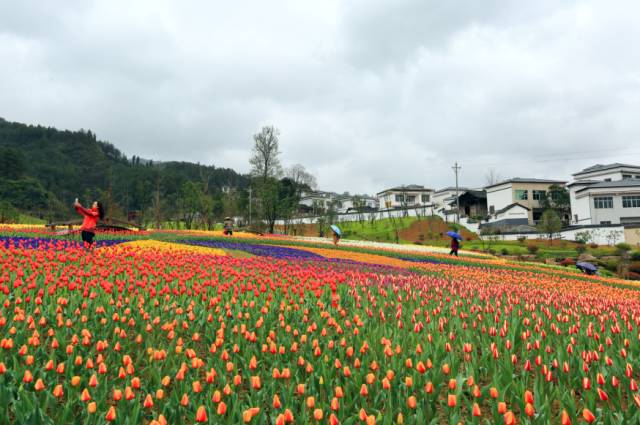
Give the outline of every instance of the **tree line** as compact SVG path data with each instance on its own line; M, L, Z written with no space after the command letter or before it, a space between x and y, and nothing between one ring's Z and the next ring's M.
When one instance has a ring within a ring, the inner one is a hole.
M161 162L143 159L137 156L128 157L110 143L98 140L90 130L62 131L54 128L10 122L0 118L0 221L13 221L19 212L49 221L66 220L75 216L71 206L76 197L86 204L99 199L106 205L107 217L136 222L155 227L163 226L210 229L226 216L243 216L247 222L252 218L254 227L266 226L272 232L276 218L292 217L297 211L302 190L315 187L315 179L300 165L282 169L279 159L279 131L273 127L266 127L254 136L254 151L250 160L252 171L251 175L241 174L231 169L187 162Z

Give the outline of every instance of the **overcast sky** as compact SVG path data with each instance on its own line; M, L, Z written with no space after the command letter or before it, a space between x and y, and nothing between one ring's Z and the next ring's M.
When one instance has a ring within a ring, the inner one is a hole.
M52 1L0 0L0 116L8 120L67 129L90 129L128 154L159 160L187 160L248 172L252 135L266 124L280 128L281 161L285 166L300 162L316 176L322 190L374 193L392 185L421 184L436 188L454 184L453 162L461 163L460 185L484 186L487 170L493 168L502 177L570 178L570 174L592 164L620 161L640 163L640 24L640 1L349 0L291 1Z

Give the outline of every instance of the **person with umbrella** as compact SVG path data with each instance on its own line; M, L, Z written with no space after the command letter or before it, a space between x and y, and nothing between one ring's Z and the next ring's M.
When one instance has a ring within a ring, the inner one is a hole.
M232 218L230 217L225 217L223 234L226 235L232 235L233 233L233 224L234 222Z
M333 241L334 245L337 245L342 235L342 231L341 230L338 226L334 225L332 225L330 226L333 234Z
M447 234L451 239L451 250L449 254L449 255L453 255L458 256L458 252L460 245L459 243L462 238L457 232L453 231L448 231Z
M598 271L597 266L591 263L587 262L582 262L580 261L576 263L576 268L580 269L579 270L587 275L597 275Z

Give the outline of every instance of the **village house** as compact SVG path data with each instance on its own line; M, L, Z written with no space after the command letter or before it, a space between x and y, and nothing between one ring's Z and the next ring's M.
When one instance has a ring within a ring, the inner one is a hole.
M573 174L574 181L568 185L572 212L571 225L593 225L598 224L602 225L617 224L640 224L640 166L626 164L614 163L612 164L597 164Z
M376 195L380 209L407 208L431 205L432 201L431 198L435 190L420 185L407 185L405 186L394 187L380 192Z
M544 210L540 201L547 196L547 193L552 185L565 186L567 181L530 178L522 178L517 177L484 187L487 198L488 213L493 220L506 220L504 224L515 224L517 219L517 224L523 224L523 217L526 216L527 224L531 226L536 224L540 219Z

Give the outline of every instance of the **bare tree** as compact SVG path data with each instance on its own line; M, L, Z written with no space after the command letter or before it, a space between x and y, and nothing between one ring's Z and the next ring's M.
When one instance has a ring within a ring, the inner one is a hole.
M280 154L278 145L279 139L279 131L273 126L266 126L261 129L260 133L255 134L253 137L255 143L252 151L252 155L250 159L250 163L252 167L251 174L261 178L263 183L270 177L278 178L281 173L281 167L278 156Z
M497 172L494 168L490 168L485 175L485 182L487 186L490 186L495 184L501 181L503 179L502 178Z
M315 176L308 172L303 165L299 164L295 164L289 168L285 172L285 176L291 179L298 187L302 185L306 185L314 191L317 187L317 182Z

